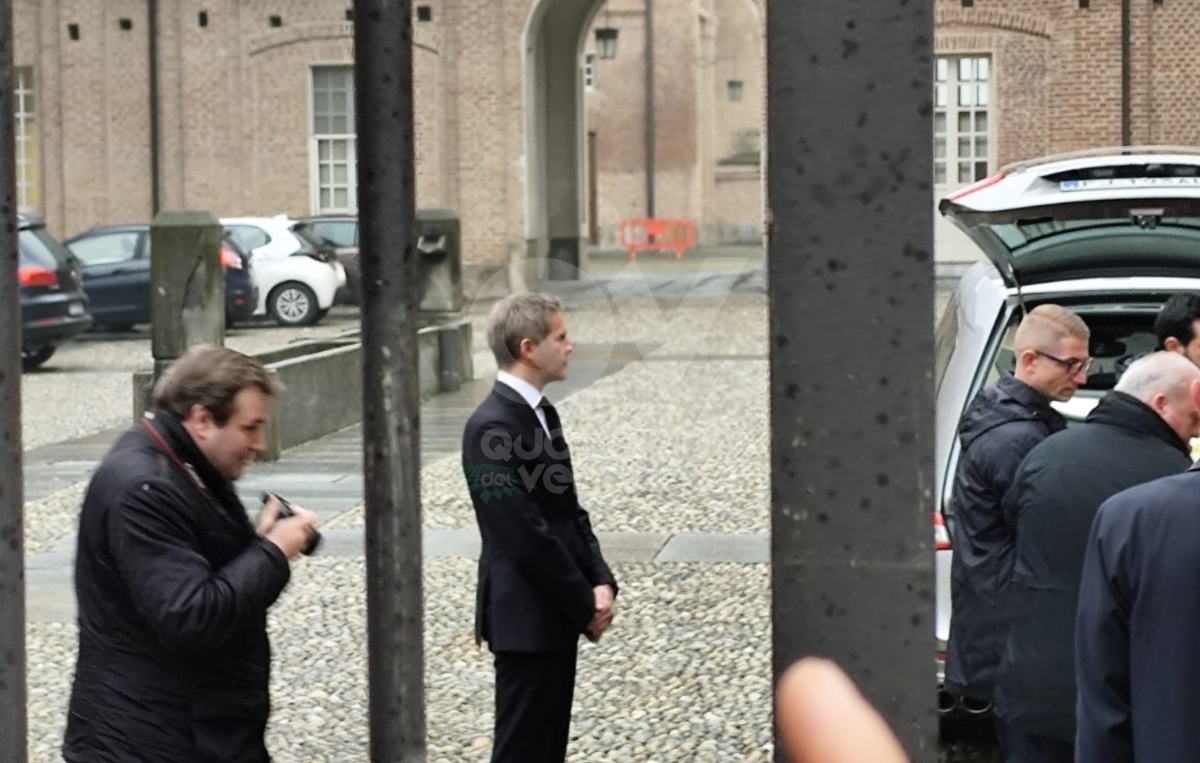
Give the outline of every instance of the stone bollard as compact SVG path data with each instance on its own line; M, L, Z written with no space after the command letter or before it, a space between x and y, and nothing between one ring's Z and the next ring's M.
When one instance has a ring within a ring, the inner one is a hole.
M458 314L463 308L461 226L459 216L451 209L421 209L416 212L417 250L420 258L419 267L421 282L419 310L425 314Z
M153 373L146 387L134 386L134 419L138 419L147 406L153 386L163 371L190 347L202 343L224 344L225 326L224 276L221 259L222 226L212 212L199 210L167 210L158 214L151 224L151 300Z

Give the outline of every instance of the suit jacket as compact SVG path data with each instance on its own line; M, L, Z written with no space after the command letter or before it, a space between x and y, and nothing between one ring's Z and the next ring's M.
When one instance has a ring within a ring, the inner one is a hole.
M1200 748L1200 725L1195 720L1200 701L1200 598L1200 466L1188 472L1151 481L1117 494L1101 505L1091 529L1082 574L1075 630L1076 704L1076 760L1092 763L1130 763L1134 761L1161 763L1193 763Z
M475 627L477 644L486 639L493 651L551 651L573 648L595 613L594 586L609 584L617 591L615 579L604 559L586 512L579 503L571 469L570 454L558 431L551 441L532 407L513 389L498 381L467 423L463 435L462 462L481 535L482 551L479 561Z

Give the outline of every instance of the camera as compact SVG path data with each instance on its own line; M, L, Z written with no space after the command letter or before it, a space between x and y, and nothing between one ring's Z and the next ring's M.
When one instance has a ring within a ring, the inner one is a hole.
M262 501L265 505L269 498L273 497L280 503L280 509L278 514L278 518L283 519L294 516L295 513L289 501L278 494L264 491L261 496ZM314 529L308 543L302 551L303 555L312 555L317 549L322 539L320 532Z

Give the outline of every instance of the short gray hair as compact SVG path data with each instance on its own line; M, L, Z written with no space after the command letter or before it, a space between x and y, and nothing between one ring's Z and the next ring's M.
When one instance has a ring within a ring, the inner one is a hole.
M488 326L488 343L500 369L510 368L517 360L521 342L526 338L537 344L544 340L550 331L551 315L563 312L563 303L559 298L545 293L531 292L510 295L496 302L491 309Z
M1090 338L1089 328L1079 315L1067 308L1054 304L1044 304L1036 307L1025 316L1019 325L1014 340L1014 347L1019 353L1028 350L1053 352L1055 347L1066 338L1074 338L1086 341Z
M1113 390L1130 395L1148 404L1157 395L1161 394L1173 400L1177 400L1188 393L1192 381L1200 378L1200 368L1186 357L1178 353L1167 351L1158 351L1142 357L1133 362L1121 376Z

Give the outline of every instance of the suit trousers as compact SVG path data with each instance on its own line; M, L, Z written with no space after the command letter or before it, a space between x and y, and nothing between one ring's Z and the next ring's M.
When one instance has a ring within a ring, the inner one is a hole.
M996 718L996 727L1004 763L1074 763L1075 758L1073 742L1029 733L1018 725Z
M567 650L550 652L519 652L497 651L494 656L496 674L495 687L495 728L491 763L561 763L565 762L575 681L577 646Z

